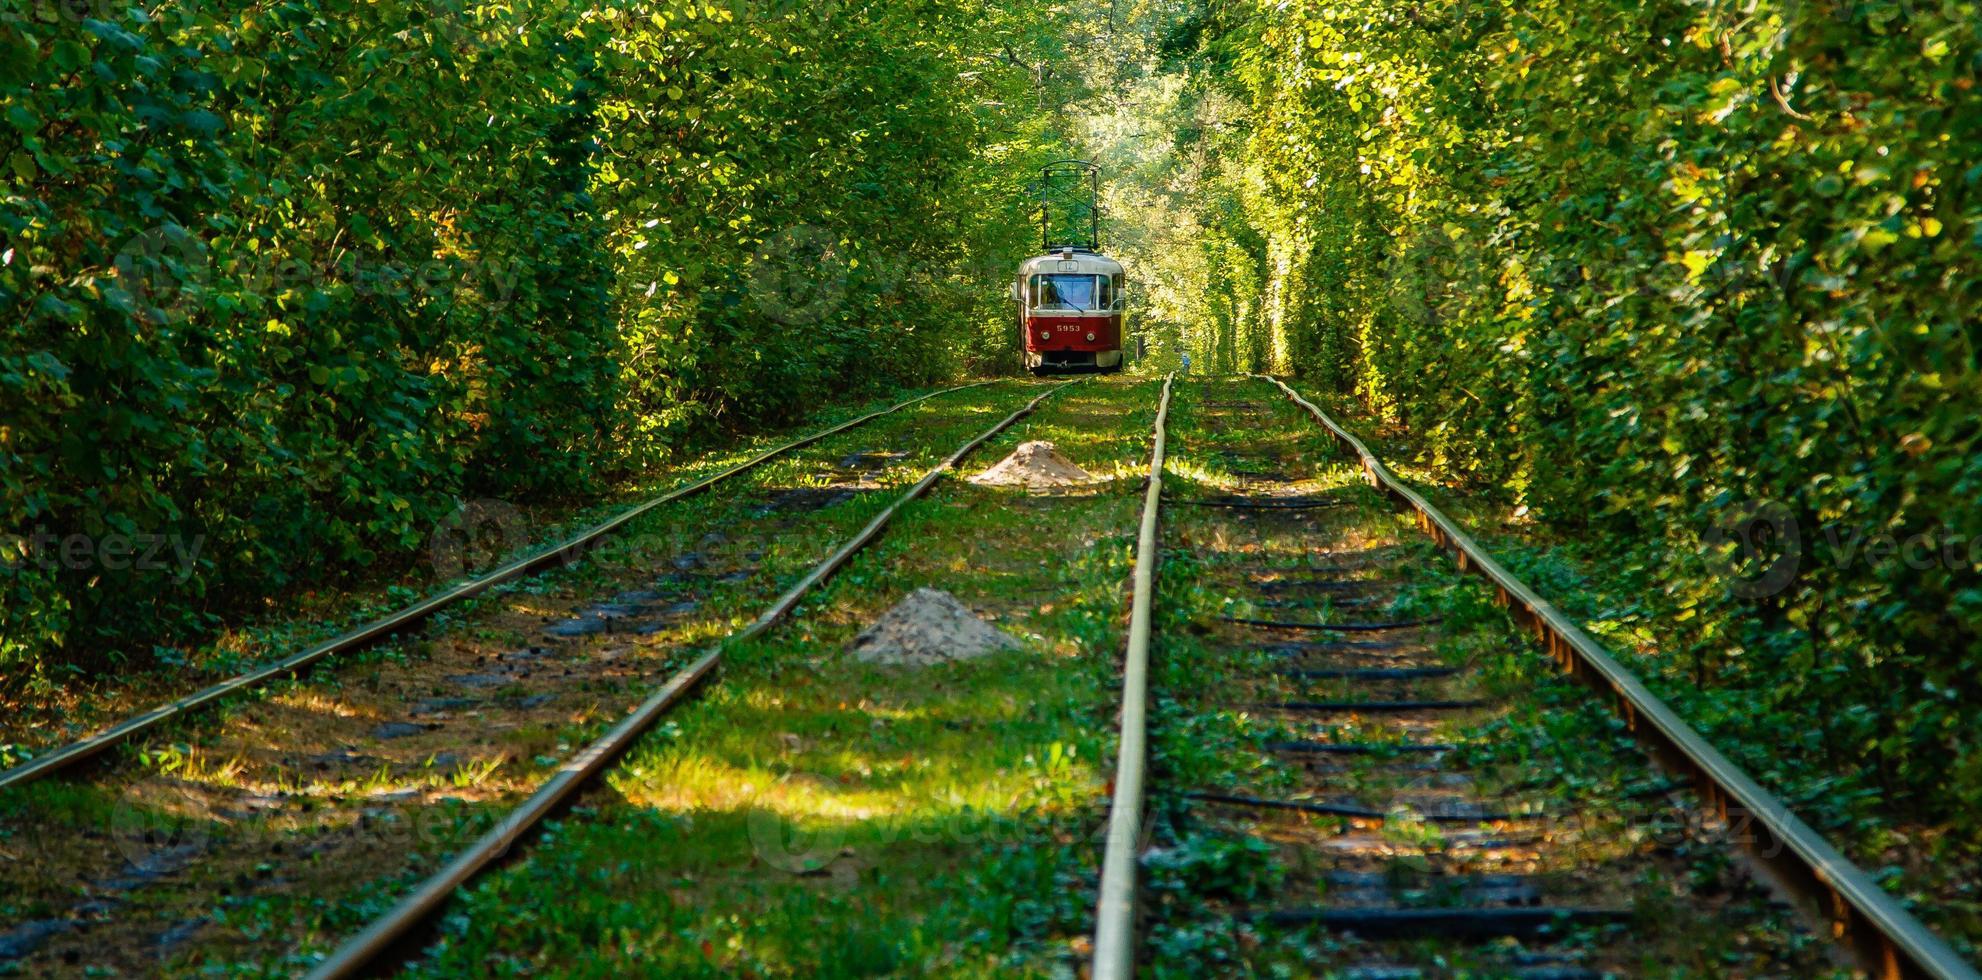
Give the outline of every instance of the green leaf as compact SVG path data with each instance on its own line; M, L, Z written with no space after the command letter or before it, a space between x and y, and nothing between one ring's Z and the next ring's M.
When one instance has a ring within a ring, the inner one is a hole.
M51 60L63 73L72 73L87 64L90 59L90 51L83 43L72 38L66 38L56 42L51 53Z
M195 110L183 114L181 118L184 124L189 128L200 134L209 136L217 134L222 130L224 122L220 116L207 110Z

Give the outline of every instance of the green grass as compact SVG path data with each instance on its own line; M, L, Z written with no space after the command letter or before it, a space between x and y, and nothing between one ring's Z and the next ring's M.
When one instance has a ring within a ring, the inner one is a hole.
M735 562L760 549L754 577L740 583L705 582L702 607L676 627L630 647L654 675L745 621L942 456L1037 393L1037 385L1005 384L945 397L876 421L647 516L626 531L620 546L533 579L499 588L459 607L442 623L386 652L345 659L198 717L82 778L31 785L0 798L0 844L48 839L56 825L100 830L132 815L190 819L216 850L184 876L132 893L131 930L211 913L217 923L176 967L224 973L289 973L376 914L578 746L595 738L641 692L623 679L585 683L593 708L565 716L562 724L531 723L444 747L464 757L450 769L431 764L434 751L412 751L406 743L370 741L357 749L391 762L376 769L312 772L282 761L314 737L312 723L333 709L361 719L406 717L394 683L431 672L436 689L412 695L452 693L426 661L445 642L496 652L530 643L541 615L553 615L650 583L683 550L700 549L715 563ZM891 450L903 455L868 476L876 491L812 511L758 512L763 497L817 482L819 473L854 451ZM46 908L58 913L79 898L80 882L117 874L123 858L101 845L27 866L0 862L0 884L13 872L47 885ZM409 791L470 797L466 801L416 804L375 820L355 860L348 832L371 796ZM250 793L288 794L282 818L245 825L210 812ZM97 930L89 955L116 943L114 931ZM230 883L236 874L282 885L240 888ZM274 843L288 856L308 849L312 859L267 858ZM246 747L256 759L241 767L231 746ZM728 531L725 541L708 544L710 531ZM351 891L354 874L369 884Z
M162 650L159 667L111 676L75 677L60 683L48 676L37 677L23 689L18 703L0 702L8 710L0 727L0 766L11 766L168 699L310 646L438 592L445 585L424 562L375 581L342 582L270 598L268 614L228 626L210 645L197 650ZM653 496L714 474L779 444L912 397L913 391L852 405L827 405L796 425L630 476L604 498L517 505L519 539L506 554L473 553L479 571L566 538ZM764 486L767 474L804 482L813 476L793 470L824 449L872 437L911 416L927 417L933 406L925 402L763 467L665 509L632 531L649 531L692 502L726 494L750 482ZM339 667L394 661L407 641L400 641L339 658ZM477 607L465 604L434 615L432 622L442 628L471 616ZM932 399L939 407L988 395L985 388ZM542 589L557 581L553 574L527 580L508 589ZM1013 386L1001 384L989 390L1010 392Z
M446 976L514 968L600 976L639 972L678 975L1064 974L1077 962L1089 928L1097 838L1112 760L1119 655L1139 496L1134 474L1145 462L1157 387L1106 380L1071 388L967 462L970 472L987 466L1023 440L1046 438L1091 471L1121 477L1096 494L1048 498L948 481L908 510L789 624L731 652L716 682L632 753L593 801L594 815L561 826L522 865L485 879L449 919L443 940L417 972ZM857 630L913 588L946 588L1021 641L1022 649L973 661L915 669L862 665L841 650Z
M1500 488L1454 486L1440 460L1420 451L1421 434L1380 425L1350 399L1310 390L1305 392L1366 441L1394 472L1463 525L1496 559L1579 623L1703 735L1874 876L1962 954L1973 959L1982 948L1982 884L1975 873L1982 860L1982 824L1927 823L1880 792L1870 764L1835 766L1822 761L1842 711L1793 713L1780 707L1780 698L1756 686L1800 685L1799 671L1723 670L1725 665L1762 651L1742 650L1738 636L1724 624L1716 629L1721 642L1675 649L1676 638L1699 634L1693 600L1661 583L1651 571L1644 554L1667 543L1656 539L1624 540L1579 532L1573 521L1544 523L1509 513Z
M1300 790L1379 801L1399 779L1373 757L1348 760L1318 784L1260 748L1263 742L1291 737L1377 741L1404 737L1380 724L1302 724L1298 731L1244 710L1247 702L1294 693L1263 680L1274 660L1205 641L1211 620L1254 608L1213 583L1248 566L1315 567L1335 561L1326 551L1396 544L1392 577L1403 585L1388 607L1336 610L1324 599L1299 610L1276 610L1272 618L1443 618L1436 652L1451 664L1475 667L1480 687L1465 694L1496 700L1495 710L1459 716L1411 736L1416 741L1456 743L1487 797L1522 810L1570 813L1574 822L1549 825L1557 858L1587 885L1609 881L1657 928L1623 943L1594 932L1579 941L1620 963L1631 949L1647 949L1630 970L1653 976L1823 972L1820 942L1767 905L1764 896L1730 876L1724 850L1712 842L1670 834L1670 814L1628 792L1655 781L1618 722L1583 688L1557 676L1550 661L1514 626L1483 583L1458 571L1399 511L1364 485L1324 432L1270 387L1256 383L1195 384L1182 390L1173 415L1173 469L1205 484L1177 486L1175 493L1223 492L1242 465L1228 451L1287 453L1286 475L1353 504L1327 511L1311 533L1237 532L1233 515L1177 508L1166 521L1166 544L1183 553L1165 558L1152 719L1154 852L1147 865L1146 956L1154 976L1323 974L1356 943L1318 930L1272 930L1249 923L1245 911L1325 900L1314 853L1249 832L1221 811L1180 801L1175 791L1205 788L1280 799ZM1423 863L1411 851L1436 847L1455 831L1434 823L1392 816L1371 831L1400 851L1391 864L1401 874ZM1491 950L1428 943L1418 950L1452 976L1495 976ZM1350 827L1342 817L1287 817L1276 826L1325 838ZM1212 424L1203 412L1208 401L1248 402L1254 425ZM1358 696L1348 681L1303 691L1316 699ZM1678 844L1658 853L1662 831Z
M1091 494L1045 497L945 480L771 634L733 649L701 695L672 713L521 860L484 878L453 906L418 975L552 974L1069 976L1084 965L1114 745L1127 592L1156 385L1112 380L1071 387L965 463L966 473L989 466L1020 441L1043 438L1111 482ZM1145 948L1159 975L1294 971L1338 942L1308 933L1262 936L1220 910L1264 900L1300 870L1268 844L1207 825L1167 790L1220 787L1271 796L1303 781L1260 745L1298 733L1241 705L1268 658L1212 649L1200 626L1248 608L1207 582L1243 563L1312 564L1332 560L1294 539L1243 552L1189 509L1166 512L1153 687L1154 847L1145 864L1151 918ZM1411 583L1386 615L1443 614L1463 639L1444 652L1485 666L1488 685L1524 705L1483 728L1440 740L1494 743L1473 758L1480 766L1545 758L1552 799L1603 807L1644 777L1622 736L1579 690L1561 686L1474 581L1458 575L1340 459L1306 418L1264 386L1181 385L1173 414L1168 499L1229 492L1244 485L1243 467L1216 451L1268 441L1290 451L1312 488L1351 495L1350 536L1376 545L1396 539ZM875 481L886 489L788 522L763 549L761 581L712 595L697 622L669 640L682 654L741 624L950 448L1037 391L1015 386L966 410L916 412L881 433L844 437L802 459L769 467L750 486L804 486L820 462L854 449L919 444ZM350 893L255 893L224 901L216 913L230 944L202 951L181 965L218 973L293 973L360 926L497 814L494 800L437 808L408 859ZM863 665L843 651L853 635L911 589L943 587L1022 642L1020 651L918 670ZM749 520L746 501L715 495L685 502L616 560L593 561L484 600L493 608L610 592L716 529ZM579 723L511 731L512 763L447 778L525 786L613 721L638 691L602 690L598 712ZM417 763L368 774L340 794L440 786L442 775ZM1212 433L1197 406L1215 394L1257 402L1259 424ZM1423 822L1391 821L1381 832L1401 845L1433 843L1445 831ZM1718 880L1717 851L1703 846L1686 855L1700 881ZM388 664L312 681L356 692ZM469 612L453 628L512 642ZM1352 783L1379 783L1373 760L1344 772ZM217 764L191 750L167 755L179 766Z

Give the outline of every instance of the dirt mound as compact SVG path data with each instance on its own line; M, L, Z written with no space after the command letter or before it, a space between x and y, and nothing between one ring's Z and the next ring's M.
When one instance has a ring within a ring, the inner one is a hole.
M1019 646L1015 640L981 620L950 593L922 587L909 595L854 638L848 649L861 661L892 665L923 666L941 662L969 659Z
M1008 457L986 470L969 478L970 482L982 485L1042 488L1075 486L1096 482L1095 477L1059 453L1051 441L1033 441L1021 444Z

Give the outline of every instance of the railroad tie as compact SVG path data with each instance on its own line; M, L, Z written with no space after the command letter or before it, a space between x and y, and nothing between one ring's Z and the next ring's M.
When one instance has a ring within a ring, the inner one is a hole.
M1182 798L1199 802L1222 804L1261 809L1275 809L1331 816L1339 816L1363 819L1382 819L1388 814L1365 806L1312 801L1276 800L1241 795L1199 791L1188 791L1179 794Z
M1259 917L1277 926L1319 926L1334 931L1353 933L1364 938L1457 938L1479 940L1506 937L1529 937L1566 926L1598 925L1628 921L1632 915L1630 908L1573 906L1503 906L1479 908L1416 908L1394 906L1346 908L1299 908L1271 910Z
M1322 875L1329 897L1338 903L1362 906L1406 905L1421 906L1435 903L1440 907L1540 907L1544 901L1544 880L1535 877L1517 874L1418 874L1397 875L1391 872L1334 871Z
M1325 600L1333 608L1365 608L1386 605L1388 600L1380 596L1362 595L1349 595ZM1317 608L1312 600L1295 598L1293 599L1263 599L1252 602L1256 606L1268 609L1280 609L1309 610Z
M1416 668L1322 668L1292 669L1277 671L1280 676L1306 680L1339 679L1371 681L1410 680L1450 677L1460 673L1460 668L1450 667L1420 667Z
M1301 754L1380 754L1403 753L1441 753L1456 750L1459 745L1447 743L1370 743L1348 742L1322 742L1307 740L1291 740L1266 743L1267 751Z
M1213 792L1192 791L1179 794L1187 800L1257 809L1281 810L1320 815L1376 820L1389 818L1390 812L1358 804L1303 800L1282 800ZM1428 822L1453 823L1482 823L1514 819L1514 815L1503 812L1481 809L1470 811L1462 809L1448 810L1426 810L1407 808L1403 812Z
M1464 852L1475 855L1488 852L1521 850L1530 851L1545 843L1545 835L1536 833L1478 832L1466 829L1453 829L1444 834L1443 844L1436 853L1423 855L1427 859L1449 858ZM1391 842L1384 840L1380 832L1361 841L1349 840L1347 847L1334 847L1336 851L1355 850L1368 843L1376 843L1388 847Z
M1258 706L1265 709L1321 714L1373 713L1396 713L1422 711L1468 710L1487 706L1488 702L1481 700L1406 700L1402 701L1299 701L1266 703Z
M1497 969L1490 975L1516 980L1606 980L1605 974L1574 966L1509 966L1503 971ZM1431 976L1443 976L1443 973L1430 974L1416 967L1382 962L1367 962L1329 975L1348 980L1424 980Z
M1255 649L1269 655L1288 657L1309 654L1347 653L1360 655L1404 651L1419 647L1419 645L1388 641L1341 640L1337 641L1303 641L1263 644L1240 644L1227 646L1223 649Z
M1381 622L1325 624L1282 621L1244 617L1221 617L1222 621L1234 624L1276 629L1321 631L1362 632L1385 631L1411 628L1438 623L1443 617L1431 617L1422 619Z
M1400 587L1398 583L1379 580L1299 579L1273 579L1252 582L1253 587L1262 592L1275 593L1314 591L1323 592L1367 592Z
M1204 499L1171 501L1176 505L1219 508L1269 510L1299 510L1324 508L1349 505L1349 501L1338 499L1289 498L1283 500L1250 500L1234 498L1208 498Z

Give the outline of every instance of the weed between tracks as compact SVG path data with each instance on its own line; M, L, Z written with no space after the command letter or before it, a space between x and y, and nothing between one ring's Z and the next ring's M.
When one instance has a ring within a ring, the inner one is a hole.
M1076 462L1115 481L1093 493L1043 498L949 480L914 505L789 623L762 640L733 650L713 685L641 744L577 818L557 828L527 863L489 878L448 920L442 942L418 971L433 976L532 968L602 975L853 975L879 972L1001 975L1064 972L1086 940L1112 744L1134 529L1157 387L1148 383L1096 381L1069 389L967 461L967 472L989 466L1023 440L1051 439ZM843 650L856 631L922 585L945 589L1022 642L1022 651L913 670L862 665Z
M1156 975L1310 975L1390 964L1396 975L1505 976L1527 968L1659 976L1819 975L1835 970L1819 944L1726 863L1723 850L1687 811L1672 809L1617 722L1581 688L1560 679L1476 580L1462 575L1334 452L1334 442L1276 391L1255 381L1181 386L1172 419L1173 485L1167 499L1267 492L1343 499L1348 505L1305 512L1236 512L1173 506L1167 509L1153 688L1151 801L1156 846L1145 862L1149 900L1146 952ZM1482 875L1541 882L1555 904L1626 907L1634 914L1626 925L1555 930L1538 940L1477 945L1438 940L1367 941L1314 928L1271 927L1253 916L1280 908L1398 903L1434 907L1469 904L1458 888ZM1223 616L1334 622L1443 618L1433 627L1364 635L1288 635L1234 628ZM1457 711L1319 716L1271 708L1289 701L1481 700L1484 707ZM1430 663L1468 669L1463 675L1403 682L1276 677L1278 668L1347 665L1383 669ZM1451 763L1432 764L1395 751L1304 760L1268 748L1295 739L1361 745L1454 744ZM1188 790L1320 803L1374 804L1375 818L1255 810L1182 798ZM1443 823L1424 816L1485 801L1508 812L1506 819ZM1324 653L1275 647L1278 641L1319 640L1375 644L1331 647ZM1303 595L1300 582L1326 584Z
M85 675L77 668L65 675L37 676L0 691L0 767L13 765L166 701L323 641L437 592L448 583L430 561L383 575L296 590L266 599L264 616L225 629L204 649L157 649L153 668ZM546 503L486 501L490 508L467 515L488 522L480 539L464 535L467 564L480 570L562 540L641 501L718 472L792 439L901 401L906 396L899 394L854 405L825 407L788 430L770 433L634 475L603 500L557 500ZM343 664L397 656L388 646L345 657Z
M418 640L321 668L305 681L281 684L182 727L176 743L143 746L141 764L99 768L86 777L33 784L7 796L0 840L1 936L18 924L54 923L68 928L22 964L29 971L93 968L134 973L189 969L290 974L388 905L401 890L465 844L574 749L595 737L648 689L708 642L750 617L948 451L1036 393L1030 386L1009 385L946 396L841 435L649 516L616 543L569 568L494 591L447 615ZM603 628L552 637L546 628L584 621L606 600L640 589L642 610Z
M1126 589L1155 386L1105 381L1066 391L967 463L986 467L1023 438L1053 438L1076 462L1119 480L1093 495L1043 499L946 481L783 628L736 651L702 698L679 709L522 862L483 881L453 913L419 972L445 976L530 969L602 974L1066 974L1084 955L1114 737ZM0 867L11 922L63 914L79 898L108 901L98 932L63 941L110 968L289 973L369 919L698 646L750 615L933 460L1032 393L1011 390L952 417L931 410L842 436L725 492L678 505L659 520L672 531L623 555L485 598L424 639L238 708L174 745L151 745L143 777L39 786L16 798L37 823L10 827L48 845L24 867L15 848ZM1324 835L1356 835L1399 869L1453 841L1456 832L1421 820L1299 817L1241 825L1173 793L1202 787L1286 798L1314 785L1312 774L1261 748L1282 738L1398 739L1398 732L1358 721L1303 727L1246 705L1289 693L1260 684L1275 656L1215 650L1218 616L1330 616L1336 598L1287 610L1231 585L1257 567L1375 582L1406 569L1386 615L1444 615L1443 657L1479 668L1477 687L1449 692L1498 699L1497 710L1410 734L1459 744L1484 788L1589 818L1551 831L1560 856L1632 869L1595 884L1628 893L1644 922L1719 920L1663 930L1639 960L1610 954L1605 967L1648 974L1816 973L1811 955L1706 841L1660 831L1658 808L1634 801L1651 782L1608 717L1528 651L1474 581L1460 578L1341 465L1314 463L1331 444L1270 390L1189 383L1178 388L1169 499L1288 487L1347 496L1359 505L1324 517L1327 534L1274 540L1179 506L1167 511L1156 659L1148 956L1159 974L1312 972L1314 963L1360 952L1351 940L1246 924L1237 913L1328 891L1297 850ZM944 587L1027 642L1023 652L918 671L864 667L840 652L855 630L920 585ZM537 647L542 626L658 572L698 605L649 636L582 637L556 645L556 666L497 671L504 654ZM1329 768L1327 785L1369 791L1387 786L1383 754ZM382 739L367 734L421 700L438 703L433 728ZM457 669L502 673L463 699ZM1557 938L1598 948L1624 937L1594 931ZM1493 976L1494 966L1447 955L1453 972ZM1217 397L1257 413L1244 423L1219 418ZM576 683L541 675L584 665ZM1348 695L1325 682L1303 696ZM189 840L200 861L175 866Z
M1759 708L1778 699L1726 686L1740 681L1740 673L1706 669L1714 658L1744 656L1732 636L1706 650L1674 650L1670 638L1687 632L1675 627L1695 618L1694 600L1653 580L1641 550L1671 541L1613 541L1578 537L1573 531L1541 524L1494 502L1495 493L1469 493L1443 478L1447 462L1419 451L1419 434L1380 424L1349 399L1304 390L1365 441L1399 475L1463 525L1497 559L1574 618L1720 749L1875 877L1972 962L1982 950L1982 824L1931 823L1909 816L1904 806L1884 799L1868 770L1838 769L1812 761L1825 744L1854 744L1831 727L1857 720L1858 705L1835 713L1846 718L1812 717ZM1776 677L1775 683L1797 685L1798 677ZM1716 676L1703 684L1698 676L1703 670Z

